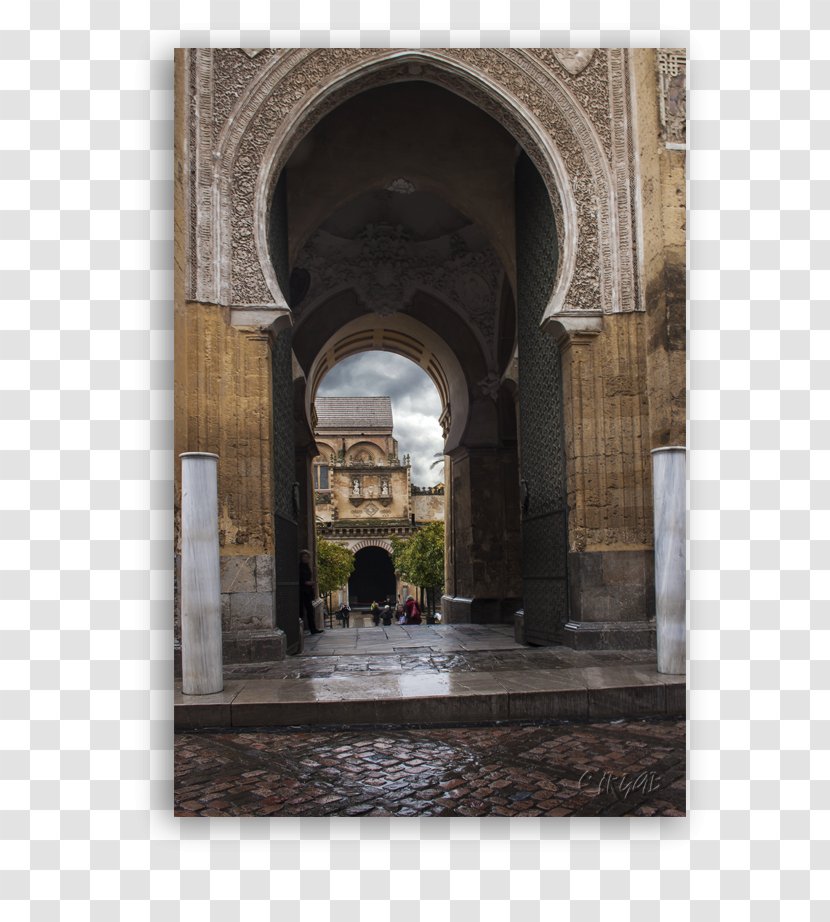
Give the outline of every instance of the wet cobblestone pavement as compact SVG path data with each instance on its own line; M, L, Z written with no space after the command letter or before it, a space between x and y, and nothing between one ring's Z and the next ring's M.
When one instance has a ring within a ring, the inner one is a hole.
M603 816L626 815L681 816L685 814L685 721L679 718L575 723L570 722L436 728L274 730L246 732L192 732L176 734L174 802L176 816Z

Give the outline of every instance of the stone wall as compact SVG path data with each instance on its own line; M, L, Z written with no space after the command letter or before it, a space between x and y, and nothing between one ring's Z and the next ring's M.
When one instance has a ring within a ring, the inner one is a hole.
M521 596L521 579L518 480L515 452L510 449L488 449L460 450L454 454L451 464L450 529L445 592L442 604L448 622L511 622Z
M639 312L604 317L602 334L561 339L564 411L565 417L569 547L571 551L599 550L650 546L652 538L648 400L646 380L646 318Z
M274 629L274 545L272 475L273 427L271 385L271 348L268 335L237 329L230 323L229 308L186 300L184 282L187 260L187 172L183 148L186 108L181 66L177 66L176 155L174 194L175 235L174 368L175 537L176 559L175 600L175 636L180 636L180 611L178 601L181 532L181 470L178 454L188 451L217 453L223 638L225 661L251 658L251 637L258 635L260 648L274 659L285 654L283 633Z
M633 56L633 70L638 91L637 134L641 188L643 271L643 297L647 320L647 389L649 408L649 448L685 444L686 410L685 398L686 282L686 219L685 174L686 150L666 139L685 139L684 121L685 101L682 112L660 116L667 103L664 97L662 108L658 103L665 90L660 81L661 64L657 52L644 50Z
M651 50L631 51L633 86L632 137L636 149L640 192L636 202L640 257L638 312L604 315L600 333L561 334L568 476L570 621L561 639L578 647L646 646L653 642L654 592L651 448L685 444L685 229L685 150L677 143L683 120L675 118L673 127L661 122L659 53Z
M430 494L413 494L411 497L411 511L414 515L417 523L436 521L444 521L445 515L445 498L443 494L438 495Z

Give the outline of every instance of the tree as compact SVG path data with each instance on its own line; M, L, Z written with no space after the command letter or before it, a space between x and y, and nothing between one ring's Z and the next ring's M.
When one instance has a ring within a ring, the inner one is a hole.
M393 535L391 539L392 547L392 555L393 566L396 573L405 580L411 581L409 557L410 545L410 540L400 538Z
M393 561L396 569L404 579L417 586L427 589L432 598L429 608L431 612L434 608L436 593L443 589L444 581L444 527L442 522L433 522L420 527L407 541L393 540Z
M321 595L327 597L335 590L346 584L354 568L354 558L351 552L346 548L333 542L328 541L318 536L317 543L317 570L318 588ZM328 599L330 611L330 599Z

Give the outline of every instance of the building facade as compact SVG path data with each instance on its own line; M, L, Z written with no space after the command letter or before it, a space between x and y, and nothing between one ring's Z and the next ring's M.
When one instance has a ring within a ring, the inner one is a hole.
M347 600L352 607L364 606L389 596L396 598L408 593L409 587L396 578L391 559L394 538L407 539L419 524L444 520L443 485L433 488L412 486L410 456L399 457L397 440L393 436L393 417L390 397L318 397L315 402L315 440L319 453L312 461L315 511L319 535L348 549L355 557L355 570L347 586L334 594L333 604L340 605Z
M528 642L592 647L646 646L654 637L652 449L685 444L685 52L677 49L195 49L176 55L176 301L175 306L176 450L218 453L220 533L226 657L272 656L272 646L297 647L297 548L313 545L317 512L313 474L316 393L324 374L348 355L377 348L407 356L429 373L441 397L445 458L447 547L444 614L448 622L510 622L521 608ZM383 482L365 469L358 479L356 518L404 516L394 493L383 506ZM352 476L334 465L328 476Z

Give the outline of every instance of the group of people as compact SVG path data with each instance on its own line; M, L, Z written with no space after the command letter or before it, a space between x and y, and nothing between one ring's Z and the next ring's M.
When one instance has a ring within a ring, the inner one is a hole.
M422 624L422 613L417 601L413 596L409 595L404 604L394 602L390 596L385 601L380 603L373 601L370 607L374 626L378 626L382 623L385 627L391 625L394 619L398 624Z
M381 603L373 601L371 605L372 620L375 626L383 625L388 626L393 623L417 625L422 624L422 612L416 599L410 594L402 605L400 601L396 603L390 595ZM311 566L311 554L307 549L300 552L299 565L300 617L304 619L311 634L322 633L316 627L314 613L315 586ZM350 607L345 602L335 614L344 627L349 627Z

